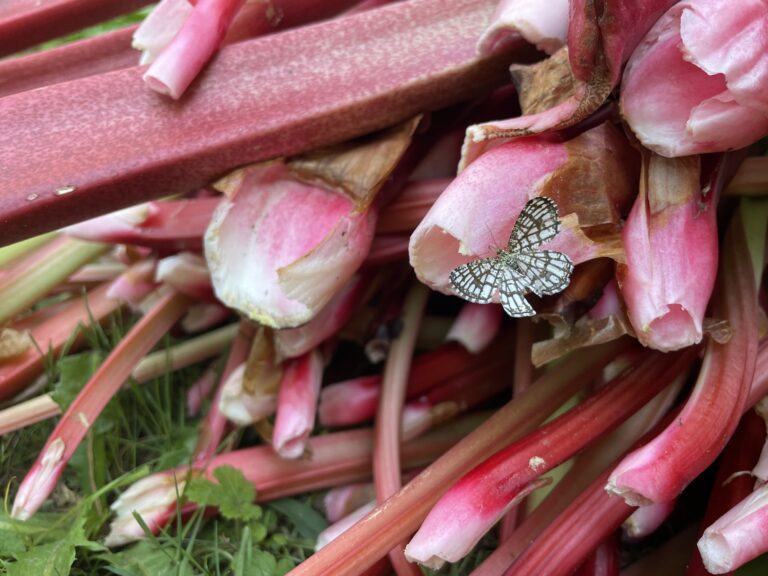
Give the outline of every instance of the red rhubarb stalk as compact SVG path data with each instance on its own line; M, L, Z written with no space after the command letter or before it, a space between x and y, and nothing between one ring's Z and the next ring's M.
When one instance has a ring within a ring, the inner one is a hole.
M86 27L122 14L132 12L145 5L149 4L151 0L113 0L106 2L99 0L52 0L44 2L37 0L6 0L0 6L0 56L11 54L39 43Z
M414 0L234 45L224 48L206 72L206 79L189 90L182 105L160 100L140 83L141 68L131 68L3 98L0 105L0 161L4 176L0 190L0 211L3 215L0 242L5 243L158 196L197 189L234 166L304 151L380 129L426 110L434 110L478 95L505 81L512 50L478 57L473 46L493 10L494 0L459 0L448 5L438 0Z
M65 466L97 417L130 374L138 361L160 340L183 313L188 305L187 298L171 290L159 300L152 310L143 317L123 339L89 381L66 412L47 441L36 461L22 482L17 493L12 512L15 518L27 519L41 506L53 489Z
M579 359L569 358L558 366L558 370L548 373L519 398L509 403L494 414L491 418L444 455L372 513L322 550L305 561L290 573L294 576L333 574L337 576L353 576L373 564L417 528L433 504L452 483L505 444L531 431L560 405L599 373L604 365L626 346L626 342L617 342L579 353Z
M13 94L79 78L134 66L137 60L135 51L131 47L131 37L136 27L132 26L22 57L11 58L0 60L0 98Z
M569 458L632 414L674 379L692 360L692 354L688 353L673 357L647 356L628 371L623 373L584 402L550 423L500 451L467 474L446 493L433 508L406 549L408 557L433 568L439 568L445 561L454 562L464 557L520 496L539 486L536 479Z
M429 294L425 286L418 284L411 289L406 297L403 312L403 330L393 342L389 352L382 380L381 392L375 422L375 437L373 463L373 471L376 489L377 500L382 503L401 488L400 450L402 413L408 384L410 367L420 323ZM400 543L389 552L389 558L398 576L420 575L420 570L407 561L403 553L403 543Z
M667 501L674 498L717 457L735 429L746 405L755 367L757 351L757 302L754 276L740 213L737 213L729 227L724 244L715 310L715 316L729 320L733 335L729 342L721 345L713 340L708 341L703 363L694 389L682 412L672 425L653 441L626 457L612 474L607 489L611 493L623 496L629 503L636 505Z

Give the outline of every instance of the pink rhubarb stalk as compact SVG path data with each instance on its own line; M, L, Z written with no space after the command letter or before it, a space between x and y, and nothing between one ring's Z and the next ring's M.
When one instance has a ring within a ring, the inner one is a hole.
M225 434L228 422L225 416L220 409L221 396L226 382L232 374L247 358L253 335L253 329L247 321L241 321L238 330L231 347L212 402L199 429L197 441L193 453L193 464L198 465L205 465L216 453Z
M235 16L243 4L245 0L197 0L181 28L170 43L158 56L142 77L151 90L167 95L178 100L198 74L218 49Z
M326 386L322 389L319 410L320 422L325 426L344 426L361 423L374 417L379 399L382 376L378 375L360 377ZM418 356L412 361L406 398L413 400L442 383L460 374L473 369L494 356L489 351L488 356L476 357L456 343L447 343L433 350Z
M729 150L746 146L768 134L768 97L764 88L768 78L768 13L764 0L747 0L734 5L724 0L687 0L675 4L655 24L628 62L622 83L621 104L623 114L632 129L644 145L662 155L671 157Z
M45 319L30 329L30 336L38 345L27 349L25 353L15 358L10 362L3 362L0 366L0 399L6 399L18 392L44 370L46 354L50 351L57 355L64 344L68 342L77 331L79 326L88 326L92 321L101 322L111 313L120 308L120 303L107 297L108 285L103 285L92 290L82 297L69 301L54 315ZM81 336L72 343L76 347L83 341Z
M402 412L406 394L411 363L417 336L429 293L425 286L418 284L410 289L403 307L403 329L390 348L383 375L379 403L375 421L375 438L373 460L373 471L377 499L380 504L401 488L400 452ZM418 575L420 571L416 567L409 564L403 553L403 542L389 551L389 558L398 576Z
M175 519L177 487L182 493L188 474L203 473L213 480L212 471L223 464L241 469L246 479L255 485L260 502L327 488L370 478L373 435L371 430L361 429L309 438L309 449L314 457L310 459L287 460L282 458L269 446L261 446L215 455L205 469L183 467L153 474L131 486L111 506L117 515L111 524L107 541L109 545L121 545L146 536L133 516L134 510L140 514L154 533ZM436 431L427 436L402 445L403 464L407 467L416 467L432 461L449 448L477 425L477 419L468 418L454 426Z
M743 500L751 495L756 488L754 476L743 473L757 462L759 445L765 438L765 422L751 410L747 410L721 457L704 517L701 523L701 531L705 533L699 541L702 550L707 550L707 565L711 570L706 569L701 553L696 549L690 559L687 576L702 576L713 573L716 565L724 567L727 563L735 567L734 558L753 548L756 532L751 533L747 538L738 538L732 539L725 534L709 531L715 523Z
M130 374L136 364L163 336L183 313L188 305L187 298L172 291L162 297L153 309L135 325L108 357L72 403L52 433L29 472L22 482L15 498L11 515L16 518L26 519L35 513L52 491L65 466L99 414Z
M158 201L151 202L88 220L67 228L68 234L79 238L116 244L130 244L157 249L161 251L202 250L204 233L221 198L217 196L191 199Z
M0 60L0 98L13 94L97 74L130 67L135 65L135 53L131 48L131 36L136 26L117 30L25 56Z
M277 411L273 435L273 447L282 457L292 459L301 457L305 452L308 437L314 428L318 397L323 374L323 359L319 351L313 350L297 358L290 360L285 364L277 400Z
M129 304L132 309L138 310L143 300L158 287L155 281L155 275L156 261L153 259L139 260L124 272L110 284L107 297L111 299Z
M473 354L477 354L487 347L496 336L500 328L503 315L501 307L497 306L468 303L463 306L446 336L446 341L456 341Z
M681 377L677 383L665 388L661 393L614 430L593 444L577 457L573 466L541 503L527 516L508 538L501 542L494 552L487 558L472 572L472 576L501 576L505 571L530 543L537 540L538 536L601 474L607 475L612 464L662 420L679 393L683 381Z
M476 258L494 254L497 249L506 246L516 218L527 201L536 196L548 196L557 202L562 226L559 234L541 247L564 252L575 264L601 256L619 257L621 253L617 237L610 243L592 242L580 229L595 226L616 226L634 195L636 183L634 177L635 156L622 136L611 126L604 124L566 143L553 142L536 138L521 139L495 148L461 173L438 199L412 235L409 248L410 260L419 279L432 288L445 293L452 293L448 278L454 268ZM518 168L510 173L509 165L514 165Z
M682 412L672 425L650 443L627 456L612 473L607 489L636 505L667 501L674 498L717 457L734 431L746 404L754 371L757 351L757 302L754 277L741 218L737 213L728 229L724 245L715 310L718 317L729 320L732 332L732 339L723 345L709 340L695 387Z
M554 371L544 376L523 395L500 409L491 418L470 434L368 516L319 552L309 558L291 572L292 576L318 576L322 574L333 574L337 576L353 576L372 565L417 528L431 507L451 483L498 450L503 443L515 440L533 429L574 393L600 372L604 364L627 343L615 343L581 353L578 359L567 360Z
M505 80L512 49L486 56L476 56L473 46L495 6L494 0L458 0L447 6L440 0L414 0L226 47L208 68L205 81L188 91L183 106L160 100L138 81L142 71L136 68L90 77L3 98L0 105L0 164L4 167L0 188L0 211L3 215L0 243L10 242L155 197L197 189L232 167L311 149L366 134L422 112L437 109L482 94ZM243 118L259 118L258 122L243 122ZM34 162L30 161L29 150L35 150ZM292 70L288 80L281 71Z
M622 232L626 256L626 265L619 268L619 282L629 318L640 342L647 346L664 351L676 350L702 341L704 315L713 290L717 271L718 244L716 214L716 199L713 194L702 194L700 183L700 162L697 156L678 159L668 159L650 153L645 155L639 193Z
M466 475L445 494L433 508L406 549L408 557L432 568L439 568L445 561L454 562L464 557L486 533L520 497L541 485L540 476L566 460L626 418L648 401L690 364L693 355L685 354L675 358L647 357L630 371L621 375L586 401L559 418L497 453Z
M122 14L134 11L151 2L148 0L116 0L108 2L97 0L54 0L43 2L32 0L5 0L0 7L0 56L8 55L42 42L86 27Z

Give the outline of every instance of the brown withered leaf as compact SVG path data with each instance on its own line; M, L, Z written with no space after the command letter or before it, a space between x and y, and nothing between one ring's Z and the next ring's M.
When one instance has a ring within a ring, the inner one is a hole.
M33 344L31 337L28 331L21 332L8 328L4 328L0 333L0 362L18 357L25 353Z
M632 334L631 328L627 320L618 316L612 315L604 318L594 319L583 317L572 326L568 326L564 320L556 322L554 338L534 343L532 349L532 361L535 367L539 367L568 353L583 347L592 346L615 340L627 334ZM551 323L554 319L548 314L546 318Z
M561 167L553 172L542 187L540 194L551 198L557 203L560 214L577 213L582 227L591 227L611 224L618 225L623 217L628 213L637 194L640 168L640 156L630 145L625 136L609 122L604 123L565 143L568 159Z
M263 395L276 393L282 378L282 366L276 362L276 357L272 330L266 327L260 327L256 332L248 357L243 378L243 389L251 395Z
M302 179L312 182L320 181L324 186L342 190L354 201L359 210L367 207L395 168L409 145L422 117L418 116L390 128L359 138L292 158L286 161L287 167Z
M512 80L518 93L522 114L527 115L534 114L545 111L563 102L575 94L575 80L570 66L568 48L564 46L549 58L531 65L512 65L510 69Z
M726 319L704 318L703 323L703 332L719 344L725 344L729 342L733 335L733 331L729 321Z

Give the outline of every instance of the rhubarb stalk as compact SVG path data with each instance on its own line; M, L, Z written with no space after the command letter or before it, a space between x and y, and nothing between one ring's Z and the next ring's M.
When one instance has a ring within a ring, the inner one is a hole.
M140 320L113 351L81 391L57 425L18 490L12 511L12 517L26 519L36 512L54 488L65 466L97 417L130 374L135 365L162 337L183 313L188 305L187 298L171 290L161 298L152 310Z
M378 408L376 418L373 469L377 499L381 503L401 488L400 450L402 414L411 362L422 315L429 295L428 289L420 284L411 288L406 298L403 310L403 330L391 346L384 371ZM410 565L403 555L403 546L401 542L389 552L389 558L398 576L418 575L420 571L414 566Z

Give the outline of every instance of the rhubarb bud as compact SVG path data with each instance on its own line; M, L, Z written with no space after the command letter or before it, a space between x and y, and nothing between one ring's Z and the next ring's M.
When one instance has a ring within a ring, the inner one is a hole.
M215 290L220 300L262 324L278 328L294 327L309 321L344 287L368 254L376 225L377 211L371 203L407 148L418 121L412 120L365 140L344 144L328 150L295 158L287 162L276 161L255 165L235 172L217 184L228 196L215 212L205 237L205 250Z
M419 279L432 288L450 294L449 274L456 267L476 258L495 254L496 249L506 246L516 218L531 197L548 196L557 202L562 227L560 233L552 240L542 245L542 249L557 250L567 255L575 264L601 256L622 257L617 227L623 212L635 193L635 156L621 135L610 124L603 124L563 144L535 138L524 139L503 144L484 155L460 174L438 199L412 235L409 248L410 260ZM595 227L617 231L597 242L588 238L581 229Z
M718 240L713 197L700 194L700 165L698 157L668 160L651 153L645 158L639 194L623 230L627 266L619 266L619 279L629 319L641 344L663 351L676 350L699 342L702 338L704 314L713 289L717 270Z
M624 74L621 95L622 111L629 125L644 145L662 155L671 157L720 151L744 147L768 134L768 94L765 89L768 78L768 11L763 0L749 0L735 4L724 0L687 0L676 4L658 20L630 59Z

